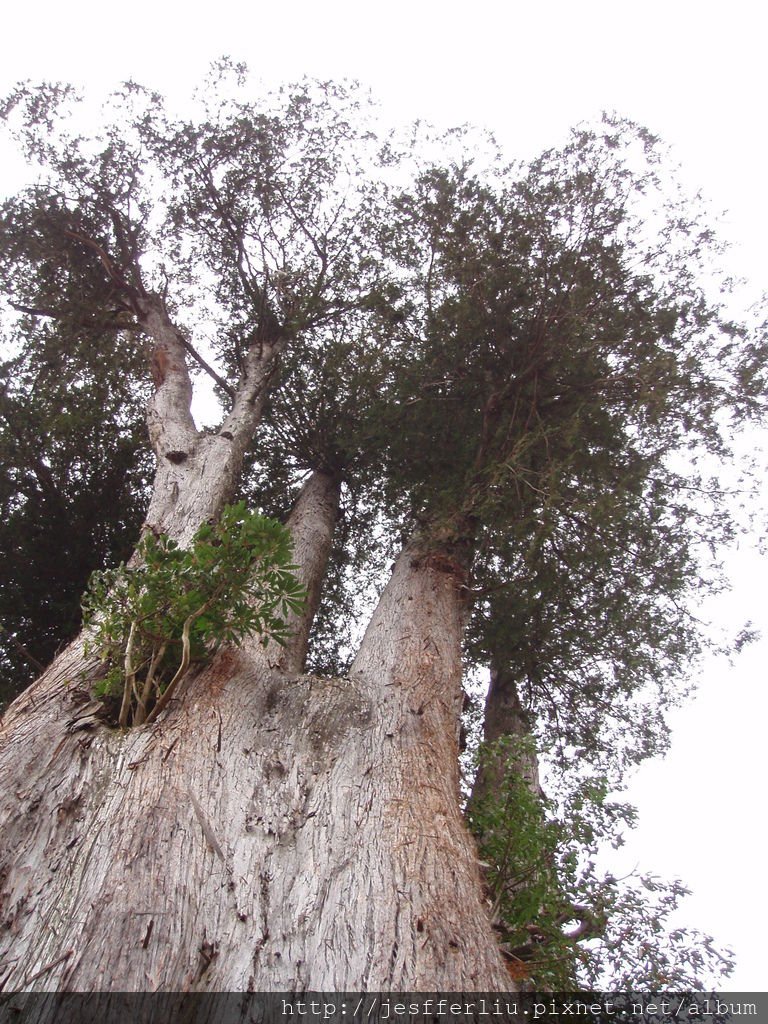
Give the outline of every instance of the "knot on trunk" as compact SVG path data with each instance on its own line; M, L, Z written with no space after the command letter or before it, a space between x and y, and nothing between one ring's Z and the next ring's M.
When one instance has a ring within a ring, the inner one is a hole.
M411 560L410 564L412 568L427 568L447 575L454 579L460 586L466 586L469 578L468 568L463 560L452 553L436 550L429 550L414 556Z
M188 452L178 449L173 449L165 452L165 458L173 464L180 464L187 460L188 456Z

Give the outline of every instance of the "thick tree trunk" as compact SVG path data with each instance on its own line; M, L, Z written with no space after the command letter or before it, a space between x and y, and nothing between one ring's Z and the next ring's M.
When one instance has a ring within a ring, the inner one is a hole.
M504 988L508 981L483 904L475 852L460 815L457 755L463 611L455 563L408 547L397 561L348 678L324 679L301 674L338 508L338 480L318 472L307 481L290 521L299 573L310 598L286 649L249 643L237 651L221 650L208 666L188 673L155 723L125 730L110 728L89 692L96 667L79 637L9 709L0 732L0 987L7 990L239 991ZM158 296L140 300L140 319L152 339L156 391L147 416L158 467L146 527L187 544L201 523L218 516L238 477L283 340L262 341L251 347L230 413L217 435L202 435L195 429L183 341Z
M370 987L504 989L510 986L484 906L475 846L466 831L460 811L458 740L461 703L461 642L465 612L461 576L452 562L408 545L400 556L367 631L349 676L370 709L372 727L360 752L360 788L369 812L360 821L362 869L387 902L371 937L374 972ZM366 910L365 901L358 911L362 923Z
M147 420L149 435L158 462L145 527L157 533L165 533L183 545L188 543L202 523L215 520L232 496L239 480L245 453L259 424L271 377L285 342L283 338L254 344L247 353L244 370L230 412L215 435L198 432L191 413L192 389L182 337L168 315L164 302L158 295L140 299L142 325L152 340L151 362L155 391L148 405Z
M154 725L120 731L104 726L88 693L90 665L75 642L7 712L0 744L0 910L0 985L7 990L217 990L502 989L509 984L483 905L473 845L463 826L459 808L456 740L460 693L461 602L456 577L410 548L400 555L348 679L320 679L275 666L271 650L221 651L210 665L185 680L176 699ZM309 484L304 493L305 514L294 516L297 534L324 536L336 507Z

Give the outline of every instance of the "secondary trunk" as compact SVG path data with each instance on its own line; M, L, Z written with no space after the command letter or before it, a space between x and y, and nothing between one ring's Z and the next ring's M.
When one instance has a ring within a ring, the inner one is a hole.
M230 500L239 480L245 452L252 442L261 417L270 381L287 339L279 337L253 344L248 350L243 371L229 413L215 435L197 431L191 411L192 388L182 336L170 318L162 298L154 295L138 300L141 312L140 321L151 340L151 365L155 388L147 410L148 433L158 462L145 527L168 535L185 546L203 522L217 518L226 502Z
M501 875L494 880L500 917L496 923L501 933L511 929L510 940L503 945L509 973L518 983L529 986L543 968L552 971L551 955L556 957L558 975L564 988L575 986L576 942L601 935L605 922L590 908L570 901L561 888L554 856L537 854L541 859L518 865L504 877L505 855L498 852L515 840L514 828L542 828L546 821L537 754L529 716L522 704L515 675L504 665L492 664L486 701L483 738L487 748L476 777L468 808L481 849L495 849L490 858L500 867ZM542 912L543 892L532 908L530 892L543 885L550 908L543 921L537 917ZM526 903L526 890L531 918L520 920L516 915ZM511 919L505 919L504 906L514 909ZM550 954L549 947L555 943L555 954ZM501 823L493 816L500 811Z
M495 664L491 666L489 688L486 698L483 728L483 743L492 750L482 759L474 784L469 804L470 808L499 792L507 772L513 771L522 777L533 795L537 798L543 797L540 781L538 761L528 716L520 700L515 677L506 667ZM492 749L505 740L514 744L514 756L510 764L510 752L507 748L494 753Z
M0 938L0 985L7 990L297 990L500 989L510 986L483 904L474 846L461 821L457 773L457 727L460 702L460 645L463 611L458 578L439 561L409 547L400 555L348 678L323 679L297 673L303 640L282 658L258 646L220 652L211 664L186 679L166 712L153 725L121 731L106 727L87 689L92 666L76 641L8 711L0 748L0 894L3 928ZM310 590L322 568L317 554L334 518L333 481L317 479L306 487L292 522ZM194 502L179 523L201 519Z
M338 508L339 483L326 473L309 478L290 520L299 572L309 594L305 615L294 620L294 636L284 650L254 642L218 653L208 666L188 673L155 723L125 730L110 728L89 692L96 666L79 637L7 712L0 735L0 986L6 990L262 991L503 988L508 981L483 904L475 852L460 815L457 758L462 620L461 574L452 560L411 545L400 555L348 678L323 679L302 674L309 629L317 604ZM189 410L191 388L182 339L159 296L139 301L140 320L153 341L152 360L156 388L147 416L158 469L145 527L187 544L202 522L218 516L238 477L284 337L252 344L229 414L216 436L198 433Z

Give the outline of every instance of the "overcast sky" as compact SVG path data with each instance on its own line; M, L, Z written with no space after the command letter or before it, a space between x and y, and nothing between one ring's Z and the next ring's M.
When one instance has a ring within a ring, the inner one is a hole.
M328 78L353 77L370 86L389 113L404 121L420 117L444 126L467 121L490 128L512 157L525 157L562 140L568 128L607 109L639 121L670 143L690 188L701 189L724 215L721 232L734 244L730 257L733 272L750 278L743 301L766 291L765 241L768 236L768 203L766 199L766 5L738 0L721 5L685 0L621 2L446 2L393 0L386 5L328 0L322 3L217 0L197 7L174 0L136 0L120 4L13 0L4 13L0 46L0 92L21 78L71 80L93 90L106 90L129 77L178 98L188 93L213 59L225 55L244 61L269 85L306 74ZM768 612L757 582L768 578L765 560L745 541L732 559L734 592L707 610L718 623L737 627L748 617L761 626L767 639L745 652L733 667L713 662L701 678L699 698L675 715L673 749L667 760L642 768L631 792L641 810L641 829L616 871L634 866L681 878L695 890L681 917L736 949L739 967L727 988L742 991L767 990L766 951L764 730L768 708L765 679L768 656Z

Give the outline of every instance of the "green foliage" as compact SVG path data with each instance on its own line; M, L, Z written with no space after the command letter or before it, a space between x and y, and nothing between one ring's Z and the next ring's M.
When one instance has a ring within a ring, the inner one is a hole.
M480 746L477 756L479 767L493 772L495 783L468 805L468 824L477 838L494 920L513 974L539 990L605 989L696 990L706 987L702 979L729 975L733 969L732 953L717 947L711 937L689 928L676 927L671 921L688 891L677 879L669 883L651 875L634 872L621 880L601 871L599 849L608 842L621 846L623 830L634 821L634 808L608 798L609 783L603 775L586 774L561 802L547 799L532 783L526 767L536 763L536 747L531 737L505 737L493 744Z
M613 118L573 131L563 146L521 165L483 167L462 131L436 141L415 128L405 145L372 132L368 106L355 88L306 81L254 99L242 93L243 70L225 61L215 67L197 115L176 119L159 97L131 83L115 94L112 119L94 137L73 136L60 116L72 98L69 88L21 86L0 110L40 172L40 183L4 204L0 213L0 288L12 308L14 344L26 337L38 371L18 386L19 363L5 363L0 447L13 468L0 484L11 578L1 612L8 636L24 649L29 637L11 616L15 596L27 598L24 565L35 564L25 618L47 622L47 658L58 641L53 626L68 576L79 589L88 537L104 537L97 558L122 560L146 475L129 476L140 392L123 382L140 379L144 329L132 297L162 295L195 363L212 373L220 400L228 404L263 341L290 341L273 374L257 451L248 454L240 493L275 516L286 514L298 480L310 469L328 469L343 480L343 512L312 637L311 665L319 672L342 673L389 557L415 531L438 546L454 539L473 553L466 652L470 668L502 663L559 769L588 763L597 783L571 777L571 794L557 813L541 804L518 769L532 751L507 752L517 771L501 784L499 806L473 809L492 866L488 881L511 949L527 944L534 926L551 954L537 976L562 985L578 961L584 978L595 961L575 956L571 914L580 903L605 924L600 955L614 966L625 935L653 934L681 889L614 888L596 877L590 850L622 812L603 797L631 764L664 748L666 709L680 698L705 639L691 600L719 585L710 553L735 533L716 473L695 466L699 455L728 460L730 426L765 410L766 337L728 319L711 266L719 247L700 208L677 193L657 141L639 126ZM248 546L231 550L218 525L186 551L147 535L135 563L96 578L88 602L93 643L104 659L103 692L123 726L156 714L191 664L252 631L279 639L292 600L287 552L261 559L285 575L268 582ZM676 978L674 965L655 975L639 953L626 956L637 976ZM108 466L114 466L118 501L107 497ZM244 596L245 580L262 580L254 602ZM194 333L207 349L203 360L190 340ZM99 527L98 510L120 512Z
M80 627L80 598L92 571L128 559L145 512L152 469L146 446L145 406L149 393L146 359L126 303L120 267L142 244L139 162L115 129L98 156L80 151L74 139L61 140L59 115L71 98L72 90L53 86L35 90L20 86L0 106L3 119L23 114L19 138L28 156L49 168L39 183L0 204L0 292L4 298L0 343L0 556L3 566L0 596L0 702L30 682ZM121 222L116 212L130 208L133 220Z
M147 393L140 380L141 360L122 337L72 335L24 317L6 336L7 350L14 354L0 361L0 611L0 704L10 699L31 682L80 627L80 601L91 572L129 557L145 511L152 466L145 449L144 405ZM108 346L111 358L101 357Z
M492 790L470 804L469 825L479 841L480 860L486 865L485 876L492 916L502 941L502 948L513 965L520 965L519 973L531 977L539 988L566 991L574 987L572 948L562 928L563 921L570 920L571 914L567 899L560 887L557 868L563 832L554 821L547 819L543 802L526 775L524 766L536 752L531 740L506 737L491 745L481 746L479 753L480 766L498 775L494 768L500 764L505 766Z
M94 573L84 603L85 622L90 631L89 648L99 653L106 670L97 690L99 696L120 700L118 723L123 726L151 721L164 706L192 664L209 658L221 644L239 645L245 637L257 635L265 645L271 640L283 645L289 634L287 615L301 612L305 592L292 571L290 534L279 522L247 511L243 502L226 508L216 525L205 524L198 530L189 549L183 549L165 535L145 534L137 549L137 565Z
M394 198L386 251L400 269L402 323L381 325L398 346L389 395L375 413L385 472L383 490L409 532L414 522L438 538L452 532L472 542L474 607L466 638L468 660L477 667L501 660L517 678L522 699L547 733L561 737L563 756L575 748L618 777L628 764L659 752L667 739L663 713L684 694L686 679L707 641L695 614L696 599L722 584L712 550L733 540L735 526L718 474L735 425L765 411L765 338L728 318L717 289L727 296L729 284L716 275L718 246L701 207L677 192L657 140L633 123L608 117L599 124L574 130L564 145L527 164L481 171L468 154L426 167Z

